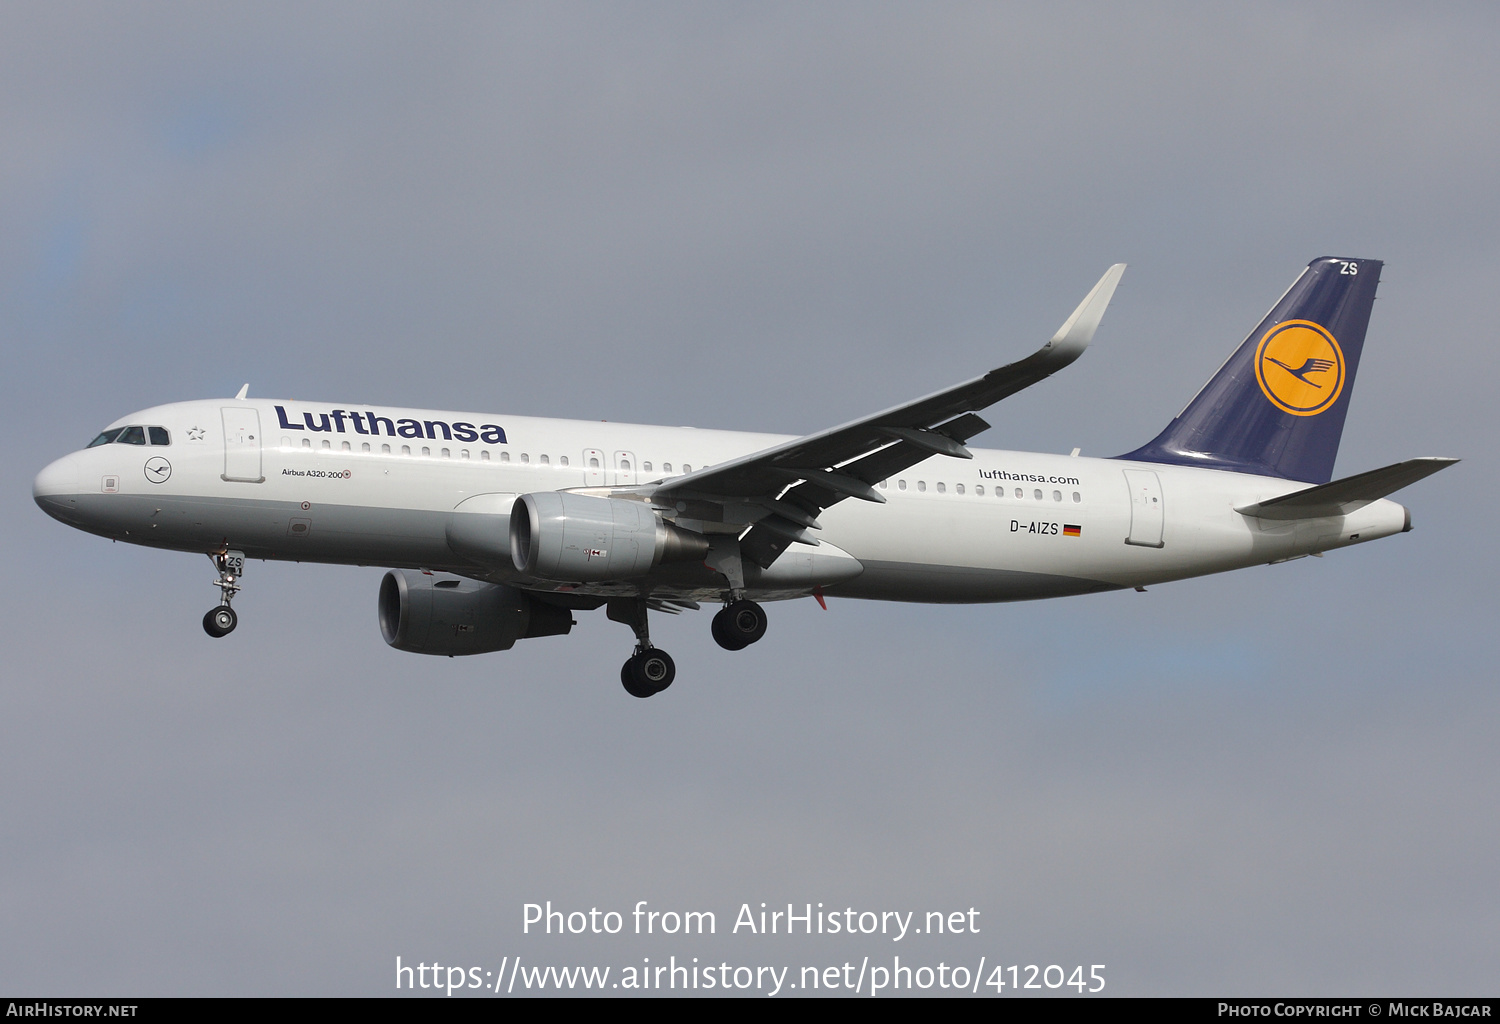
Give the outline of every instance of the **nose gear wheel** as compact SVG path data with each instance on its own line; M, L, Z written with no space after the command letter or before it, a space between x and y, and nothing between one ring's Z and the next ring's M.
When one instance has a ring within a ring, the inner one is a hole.
M227 604L207 611L203 619L203 628L210 637L218 638L226 635L234 630L237 624L237 614Z

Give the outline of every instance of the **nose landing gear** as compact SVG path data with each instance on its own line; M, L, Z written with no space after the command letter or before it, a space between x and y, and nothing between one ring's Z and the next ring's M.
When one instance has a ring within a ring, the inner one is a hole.
M214 585L221 589L221 604L207 612L202 621L204 630L210 637L219 638L231 633L237 627L237 615L231 607L233 595L241 589L238 580L243 575L244 557L243 552L226 550L209 555L219 573Z

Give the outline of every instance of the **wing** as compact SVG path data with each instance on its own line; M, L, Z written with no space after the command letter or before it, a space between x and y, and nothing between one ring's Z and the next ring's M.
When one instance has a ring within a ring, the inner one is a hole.
M817 544L807 530L821 528L815 516L822 510L848 497L883 503L885 499L873 485L936 454L972 459L963 442L990 426L975 413L1045 378L1074 361L1088 347L1126 266L1116 263L1104 275L1049 342L1031 356L955 386L885 411L661 483L650 492L653 503L682 507L687 518L751 525L740 541L741 555L766 568L794 541Z

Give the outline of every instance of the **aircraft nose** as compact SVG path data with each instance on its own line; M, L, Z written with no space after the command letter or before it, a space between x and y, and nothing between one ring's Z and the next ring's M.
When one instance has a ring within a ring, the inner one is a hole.
M79 468L75 456L69 455L55 461L46 467L36 476L33 486L34 501L51 516L71 508L73 499L79 492Z

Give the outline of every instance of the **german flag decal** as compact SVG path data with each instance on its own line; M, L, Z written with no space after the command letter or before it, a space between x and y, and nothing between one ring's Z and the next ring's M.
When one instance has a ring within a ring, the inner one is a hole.
M1077 537L1081 536L1081 526L1072 524L1063 524L1063 532L1064 536L1073 537Z

